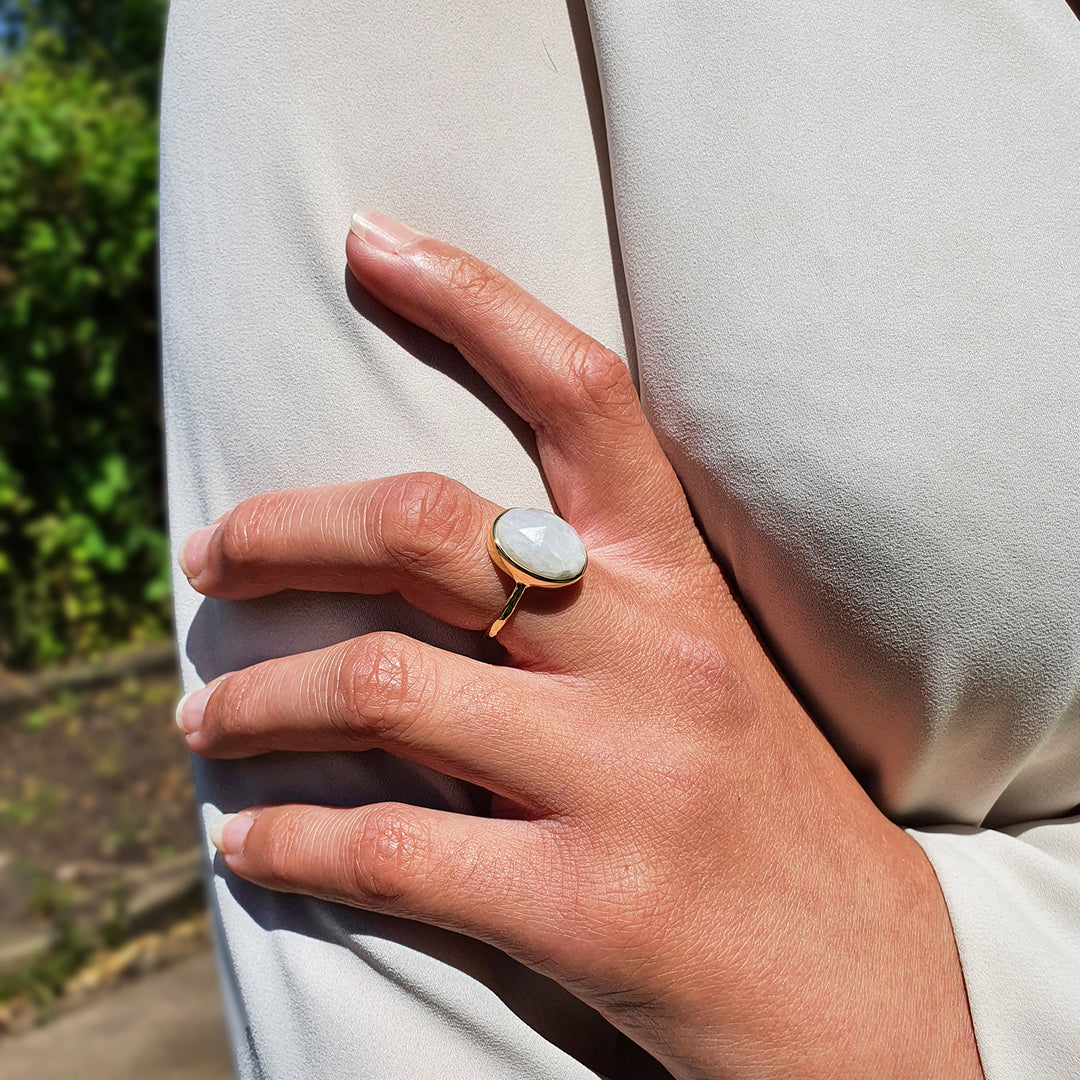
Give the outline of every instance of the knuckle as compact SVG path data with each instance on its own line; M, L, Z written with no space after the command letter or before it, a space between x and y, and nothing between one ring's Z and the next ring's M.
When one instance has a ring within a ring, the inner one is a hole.
M640 414L639 400L629 370L619 355L579 330L561 345L561 355L555 358L554 368L558 373L563 390L580 410L583 405L590 411L601 414L607 419L623 417L636 420Z
M250 497L241 502L221 525L219 530L220 556L226 566L236 564L259 564L270 556L270 539L274 522L279 521L282 513L281 500L274 493Z
M360 895L379 900L400 900L420 884L430 849L429 827L408 813L408 808L390 803L372 807L365 812L355 829L352 844L352 883Z
M678 673L682 689L679 696L686 701L687 715L699 720L727 722L747 715L754 696L749 676L721 643L707 636L686 633L680 636L676 643L670 670Z
M429 698L431 677L414 642L406 636L387 631L367 635L350 646L338 671L336 711L349 734L354 737L386 739L390 738L403 739Z
M447 268L447 281L450 289L468 308L472 314L501 314L503 310L512 306L515 291L506 275L468 253L459 253L450 258Z
M380 538L387 555L408 572L440 567L447 557L465 544L474 541L478 530L478 506L471 492L461 484L435 473L415 473L391 478L386 484L381 502L379 528Z

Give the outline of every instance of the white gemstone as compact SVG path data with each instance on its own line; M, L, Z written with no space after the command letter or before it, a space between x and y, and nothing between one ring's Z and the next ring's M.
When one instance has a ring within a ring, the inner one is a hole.
M552 513L537 509L515 508L506 511L496 519L494 530L497 545L511 561L533 576L553 581L571 581L580 576L586 566L586 551L580 537L570 525Z

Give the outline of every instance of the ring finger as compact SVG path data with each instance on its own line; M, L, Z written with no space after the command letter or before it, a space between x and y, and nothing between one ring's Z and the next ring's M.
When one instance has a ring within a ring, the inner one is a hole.
M500 508L456 482L434 474L419 473L353 484L267 493L247 499L216 524L192 534L181 552L181 564L195 590L217 599L247 599L291 588L375 594L398 591L408 602L439 619L465 629L487 631L505 603L512 584L496 570L486 550L486 537ZM582 582L558 590L532 589L499 637L515 659L526 663L541 656L550 669L578 667L603 646L601 630L612 614L613 578L602 558L593 558Z

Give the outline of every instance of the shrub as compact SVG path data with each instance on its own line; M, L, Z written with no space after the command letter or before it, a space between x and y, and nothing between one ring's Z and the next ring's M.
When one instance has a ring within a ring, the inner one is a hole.
M0 665L32 667L134 638L160 635L168 624L168 557L162 523L156 293L156 205L157 123L143 96L66 55L63 40L53 31L35 28L0 71Z

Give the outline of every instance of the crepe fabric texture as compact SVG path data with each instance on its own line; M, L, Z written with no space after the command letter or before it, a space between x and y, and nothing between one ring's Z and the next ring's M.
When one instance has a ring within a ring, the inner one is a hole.
M550 506L523 426L449 348L370 302L347 275L342 248L353 204L370 203L499 267L574 323L630 359L646 407L716 554L729 569L783 669L838 749L891 818L909 827L938 872L956 934L981 1056L988 1080L1047 1080L1080 1074L1080 303L1080 24L1063 0L703 2L495 0L330 0L314 5L172 0L162 108L162 306L170 519L175 543L255 492L432 469L505 506ZM664 1071L568 994L488 947L437 929L260 889L231 876L207 844L207 865L232 1037L242 1079L648 1077ZM291 593L235 604L200 599L176 571L176 606L185 688L264 659L314 649L373 629L394 629L476 656L492 656L482 637L440 625L395 599ZM280 799L347 805L387 798L470 812L480 805L465 785L378 752L194 762L202 818Z

